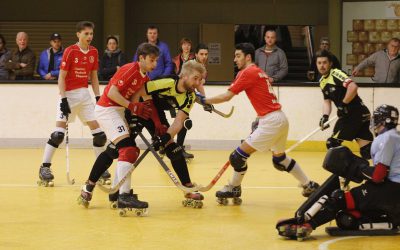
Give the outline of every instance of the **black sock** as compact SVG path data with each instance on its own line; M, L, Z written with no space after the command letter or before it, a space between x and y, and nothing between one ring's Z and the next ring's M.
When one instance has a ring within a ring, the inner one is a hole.
M181 146L185 145L184 144L185 139L187 132L187 130L184 126L179 132L177 136L177 144Z
M95 183L99 180L101 176L111 165L113 161L113 160L106 152L102 152L97 158L92 168L91 172L89 176L89 181Z
M191 183L191 181L188 170L186 161L184 157L172 161L171 159L171 163L176 173L182 184L183 185L185 185Z

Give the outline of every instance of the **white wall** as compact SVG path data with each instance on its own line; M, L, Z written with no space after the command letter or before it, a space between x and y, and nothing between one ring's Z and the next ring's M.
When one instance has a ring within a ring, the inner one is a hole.
M54 128L58 94L57 85L45 84L20 84L16 85L10 84L0 84L0 113L1 117L0 126L0 146L38 146L44 143ZM232 99L230 103L214 106L221 111L228 112L231 106L235 106L235 111L231 118L226 119L214 114L206 113L199 105L195 105L191 114L194 126L187 136L188 143L195 147L212 148L229 148L248 135L251 123L256 115L245 94L245 92ZM275 87L275 91L290 122L289 140L299 140L318 126L322 110L322 93L318 87ZM380 104L386 103L396 106L400 106L399 96L400 88L360 88L358 92L370 110ZM90 145L91 134L88 127L83 126L78 120L70 126L70 137L78 144ZM206 86L207 96L212 96L226 91L227 86ZM331 129L317 134L309 140L323 141L330 135Z

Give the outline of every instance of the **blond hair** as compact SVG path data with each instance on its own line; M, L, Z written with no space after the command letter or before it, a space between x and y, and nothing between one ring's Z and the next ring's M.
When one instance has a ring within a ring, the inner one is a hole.
M185 63L184 63L182 67L181 72L179 75L179 77L183 76L184 75L188 75L192 73L194 72L192 71L196 71L202 75L204 75L206 71L205 67L201 63L197 62L194 60L190 60Z

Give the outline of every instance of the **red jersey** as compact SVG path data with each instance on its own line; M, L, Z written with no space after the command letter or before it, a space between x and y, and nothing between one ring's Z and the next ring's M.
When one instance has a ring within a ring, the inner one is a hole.
M76 44L66 48L64 52L60 69L68 72L65 79L66 91L72 90L85 87L86 88L88 87L88 83L91 71L98 70L98 52L96 48L92 46L89 46L89 50L85 52L81 50L79 46Z
M243 90L245 91L252 105L259 116L263 116L274 111L282 109L280 104L279 104L275 95L272 87L268 80L268 77L265 72L255 65L251 65L246 68L240 71L237 76L233 82L230 86L229 90L235 94L239 94Z
M105 89L100 99L97 104L104 107L116 106L120 106L120 105L111 100L107 95L112 85L116 86L121 94L125 99L130 100L133 94L139 90L146 82L150 80L148 76L140 72L139 62L136 62L126 64L119 69L111 79Z

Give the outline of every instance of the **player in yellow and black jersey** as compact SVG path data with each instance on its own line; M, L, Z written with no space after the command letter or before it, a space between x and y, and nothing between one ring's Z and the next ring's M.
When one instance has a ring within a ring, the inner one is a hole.
M334 103L337 108L337 114L339 118L335 125L332 136L327 139L327 148L339 146L344 140L349 141L356 140L360 147L360 153L363 158L370 159L370 149L373 136L369 128L371 114L358 95L357 92L358 87L356 83L349 78L344 72L339 69L332 68L332 60L331 54L327 51L321 51L316 56L316 60L318 71L322 76L320 80L320 86L323 93L324 100L323 109L323 114L319 124L322 130L325 129L324 123L327 122L332 109L331 104Z

